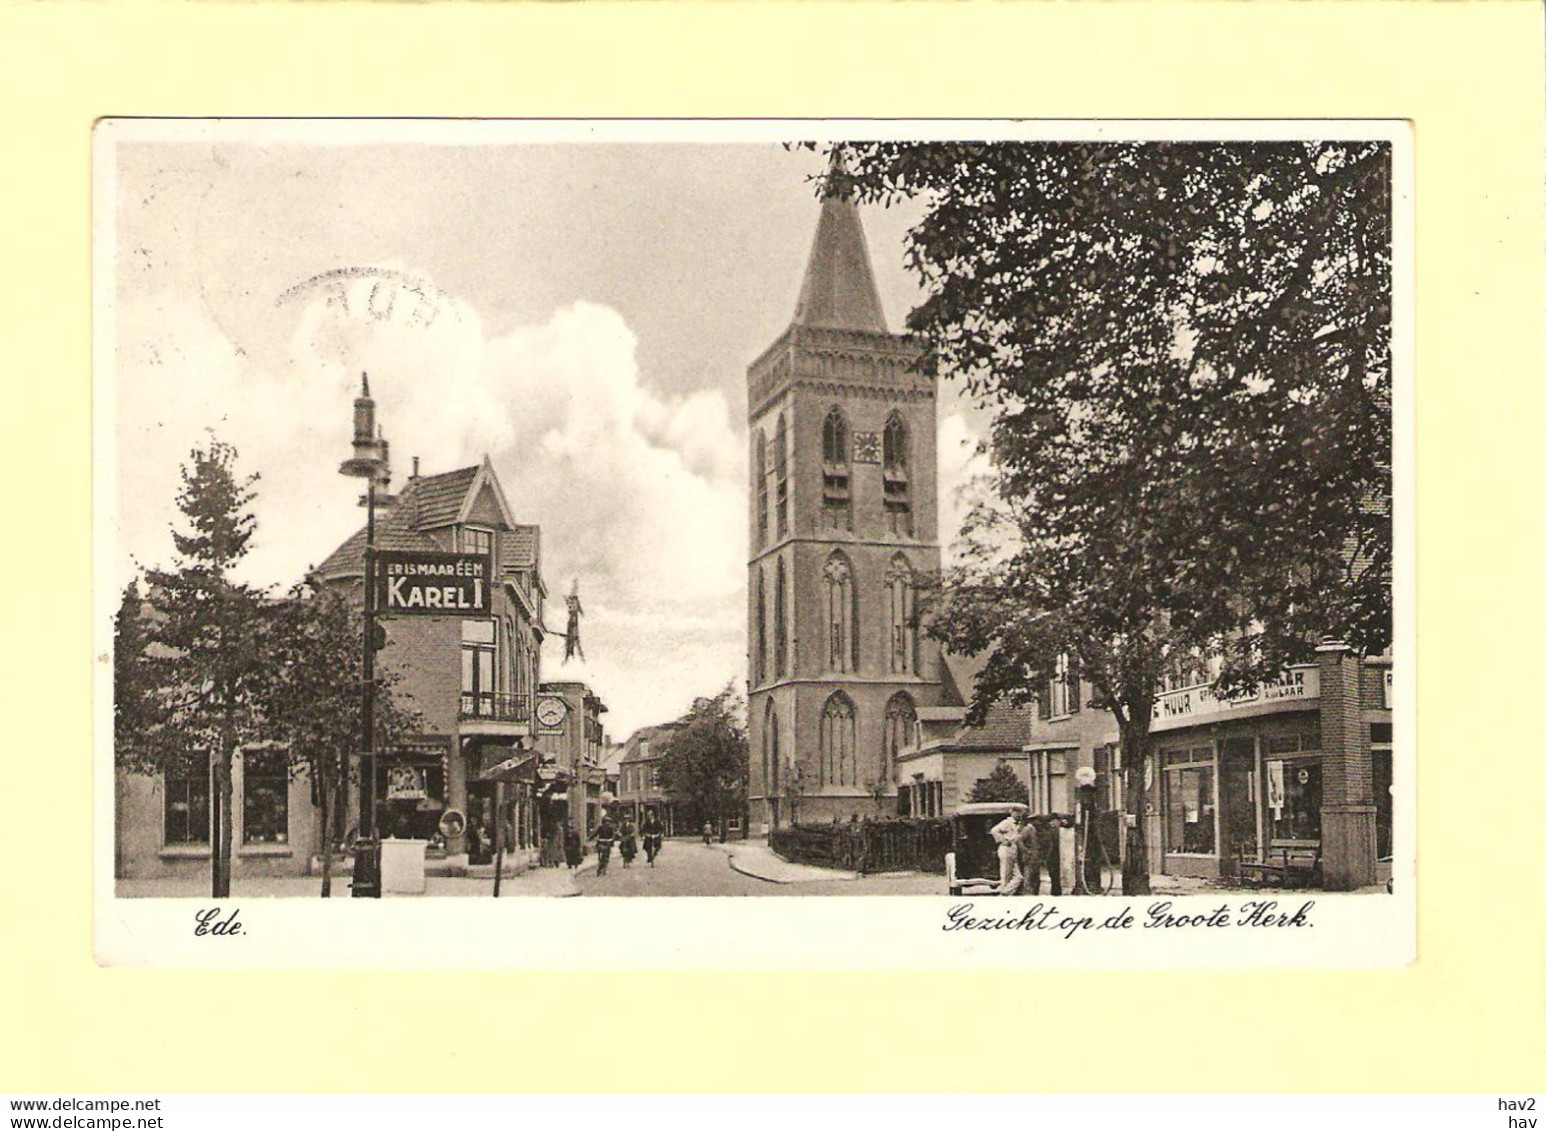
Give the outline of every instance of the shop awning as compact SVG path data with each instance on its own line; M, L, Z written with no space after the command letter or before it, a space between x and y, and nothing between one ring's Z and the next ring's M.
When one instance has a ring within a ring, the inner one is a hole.
M477 780L489 782L531 781L536 777L534 772L537 755L535 751L511 751L507 749L497 752L507 756L491 765L487 765Z

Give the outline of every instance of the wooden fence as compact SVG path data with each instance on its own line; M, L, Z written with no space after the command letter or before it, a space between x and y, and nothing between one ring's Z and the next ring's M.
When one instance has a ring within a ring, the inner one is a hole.
M942 874L945 869L945 856L950 847L951 823L944 819L899 819L838 824L800 825L772 830L769 835L769 845L775 853L789 861L868 874L876 872L914 870Z

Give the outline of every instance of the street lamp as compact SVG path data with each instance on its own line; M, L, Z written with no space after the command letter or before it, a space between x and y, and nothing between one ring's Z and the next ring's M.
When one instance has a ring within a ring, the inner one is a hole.
M381 437L375 421L375 404L369 393L368 375L362 372L362 391L354 402L353 457L339 465L341 475L366 479L365 505L367 510L366 539L363 555L364 593L362 671L362 780L360 794L360 834L356 849L352 894L357 897L381 897L380 856L376 819L376 782L374 738L375 647L374 536L376 493L378 483L384 488L390 479L387 442Z

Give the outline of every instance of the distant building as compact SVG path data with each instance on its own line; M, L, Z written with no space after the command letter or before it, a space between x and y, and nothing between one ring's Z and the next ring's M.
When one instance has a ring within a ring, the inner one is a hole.
M568 820L572 827L588 837L593 833L600 819L605 789L603 762L607 744L601 716L608 708L583 679L545 681L539 688L536 707L539 795L545 822Z
M624 742L619 763L619 802L621 810L637 821L642 820L646 811L655 811L666 836L695 831L685 826L678 831L676 807L662 789L660 779L660 764L672 737L683 726L679 720L669 723L640 728Z

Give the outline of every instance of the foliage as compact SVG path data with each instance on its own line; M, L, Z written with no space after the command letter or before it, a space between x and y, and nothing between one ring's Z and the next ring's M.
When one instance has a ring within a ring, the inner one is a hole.
M288 748L292 774L305 773L317 786L316 792L322 808L324 861L323 894L329 894L333 830L329 827L351 752L360 749L363 732L361 682L363 643L363 612L335 591L298 588L276 610L271 628L268 658L269 677L261 693L266 737ZM375 738L378 749L418 726L418 716L391 694L398 677L378 675L374 707Z
M245 555L256 525L250 510L257 476L241 477L236 472L237 451L212 437L206 447L195 448L181 471L181 488L175 502L187 526L173 530L174 545L181 562L175 570L149 570L143 616L131 616L128 609L138 601L136 586L127 591L116 624L115 676L122 676L125 684L115 690L115 748L120 765L143 771L186 774L210 765L215 789L212 895L228 896L231 841L231 762L235 749L262 736L258 697L265 674L264 656L267 623L262 592L234 580L231 573Z
M718 823L737 810L745 800L749 771L749 755L744 716L744 706L732 682L712 698L699 698L671 736L660 763L660 784L675 802Z
M989 775L976 781L969 793L967 800L972 803L997 802L1016 802L1029 805L1028 786L1015 774L1013 768L1006 762L1000 761Z
M977 722L996 699L1027 704L1061 652L1073 656L1121 728L1125 765L1140 766L1155 698L1166 675L1218 656L1217 689L1241 692L1309 655L1316 641L1331 636L1372 654L1390 643L1390 149L1382 142L1219 144L845 144L827 187L878 200L922 196L928 211L908 237L907 258L929 295L908 321L925 346L925 366L956 376L991 412L992 491L967 522L965 564L946 579L934 630L954 651L988 656L969 717ZM1129 811L1141 811L1141 775L1129 774Z

